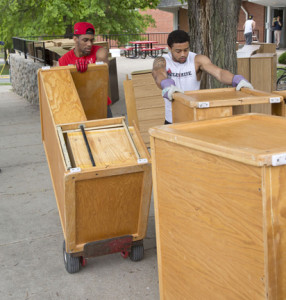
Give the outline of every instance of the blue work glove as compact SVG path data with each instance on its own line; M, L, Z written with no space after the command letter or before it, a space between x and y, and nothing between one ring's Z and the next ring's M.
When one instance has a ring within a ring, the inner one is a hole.
M170 101L174 100L173 99L172 95L174 94L172 93L179 92L183 93L185 92L178 88L177 88L173 79L166 79L161 81L162 95L162 96Z
M248 88L253 89L253 86L241 75L234 75L232 82L232 86L237 88L235 89L238 91L242 88Z

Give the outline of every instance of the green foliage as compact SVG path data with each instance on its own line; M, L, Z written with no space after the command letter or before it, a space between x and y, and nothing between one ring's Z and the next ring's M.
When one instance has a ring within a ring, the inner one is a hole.
M64 35L68 29L72 27L74 23L81 21L91 22L95 26L96 34L101 34L144 33L147 27L154 25L154 21L150 15L141 15L137 9L155 8L160 0L58 0L0 0L0 7L1 18L0 29L0 40L4 41L7 48L11 47L12 43L12 37L42 36L49 35Z
M286 64L286 52L283 53L279 56L278 61L280 64Z

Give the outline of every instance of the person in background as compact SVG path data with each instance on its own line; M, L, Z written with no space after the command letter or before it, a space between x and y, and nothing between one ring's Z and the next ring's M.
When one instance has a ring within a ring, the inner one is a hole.
M254 20L253 19L253 15L249 15L247 20L246 21L243 26L245 39L246 41L246 45L251 45L252 41L252 37L256 24Z
M282 24L281 17L279 16L275 17L277 18L273 18L272 24L274 31L275 42L276 44L276 49L279 49L279 47L281 36Z
M79 22L74 25L74 34L73 39L75 43L75 47L71 50L62 56L58 61L59 66L76 65L77 70L82 73L87 71L88 67L88 64L97 62L101 61L108 64L108 53L107 49L97 45L93 45L95 31L94 27L91 23L85 22ZM112 117L112 113L110 108L111 100L108 96L107 105L107 116L108 118Z
M175 30L169 34L167 41L169 53L155 59L153 65L152 75L158 87L162 89L162 93L165 103L165 124L172 124L172 107L173 93L200 89L200 81L203 70L204 71L213 76L222 83L231 85L238 90L244 87L253 89L252 85L241 75L234 75L228 71L220 68L211 63L210 59L206 56L190 52L190 37L184 30Z

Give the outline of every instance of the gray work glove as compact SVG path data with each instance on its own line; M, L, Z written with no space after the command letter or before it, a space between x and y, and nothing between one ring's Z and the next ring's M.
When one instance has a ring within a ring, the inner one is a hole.
M253 89L253 86L241 75L234 75L232 82L232 86L237 88L235 89L238 91L242 88L248 88Z
M185 92L178 88L177 88L173 79L166 79L161 81L162 95L162 96L170 101L174 100L173 99L173 93L178 92L183 93Z

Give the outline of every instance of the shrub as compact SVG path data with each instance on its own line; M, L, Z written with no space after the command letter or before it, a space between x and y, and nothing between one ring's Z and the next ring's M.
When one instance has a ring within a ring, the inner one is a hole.
M286 64L286 52L282 53L279 57L278 62L281 64Z

